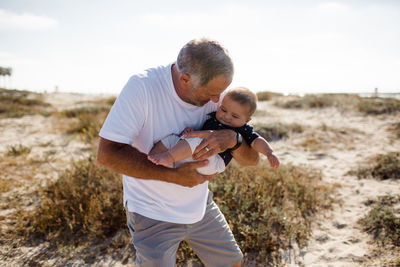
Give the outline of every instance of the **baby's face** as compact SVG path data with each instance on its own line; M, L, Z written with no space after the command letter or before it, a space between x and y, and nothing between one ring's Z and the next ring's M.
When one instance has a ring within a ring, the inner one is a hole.
M220 106L218 108L216 114L216 119L220 122L226 125L233 127L240 127L247 123L250 119L249 115L250 107L246 105L243 105L233 100L228 95L223 98Z

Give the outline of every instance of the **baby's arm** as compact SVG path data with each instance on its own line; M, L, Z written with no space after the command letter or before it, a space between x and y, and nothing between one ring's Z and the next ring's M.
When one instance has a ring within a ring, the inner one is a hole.
M273 154L273 151L269 143L262 137L258 137L251 143L251 147L258 152L264 154L268 159L272 168L277 168L279 165L279 161L277 157Z

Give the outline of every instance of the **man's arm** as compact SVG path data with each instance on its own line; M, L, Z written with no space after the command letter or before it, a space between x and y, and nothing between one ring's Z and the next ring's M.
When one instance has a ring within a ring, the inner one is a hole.
M128 144L114 142L100 137L97 157L97 161L101 164L119 173L138 178L156 180L178 184L183 186L192 187L203 183L216 177L216 175L200 175L195 169L201 167L208 165L208 161L204 161L192 162L183 164L178 168L173 169L154 164L149 161L146 154L142 153Z
M204 139L195 150L193 154L193 159L198 160L203 160L208 158L213 155L217 154L235 146L237 142L237 133L232 130L227 129L223 130L212 130L194 131L183 135L188 138L193 137L199 137ZM235 159L240 165L249 166L256 166L259 160L259 156L258 152L251 148L246 142L242 142L239 148L238 148L232 152L232 155Z

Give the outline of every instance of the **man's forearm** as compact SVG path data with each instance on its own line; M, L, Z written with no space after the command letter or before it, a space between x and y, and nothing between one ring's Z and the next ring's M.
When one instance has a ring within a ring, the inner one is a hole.
M119 173L134 177L145 179L154 179L169 182L173 182L173 179L171 170L165 167L152 164L151 162L147 160L147 155L138 151L138 150L127 144L116 143L102 138L100 138L97 160L101 164Z
M97 159L99 163L119 173L140 179L157 180L176 184L187 187L193 187L215 178L217 175L202 175L197 172L196 169L207 165L208 161L189 162L183 164L177 168L166 168L166 167L154 164L147 159L147 155L130 146L130 145L113 142L104 138L100 138Z

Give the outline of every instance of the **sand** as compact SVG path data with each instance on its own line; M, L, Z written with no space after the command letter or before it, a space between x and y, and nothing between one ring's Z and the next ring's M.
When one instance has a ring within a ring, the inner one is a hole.
M269 101L258 104L263 116L254 117L253 124L278 122L285 123L297 123L303 126L304 132L291 134L288 138L271 143L282 163L307 166L321 170L324 182L337 188L333 196L337 201L329 211L319 214L312 225L312 235L306 247L282 251L285 266L383 266L388 262L400 259L394 250L377 251L371 236L367 235L357 221L368 213L369 209L364 202L386 194L400 195L400 179L395 179L380 181L372 179L360 179L347 173L365 163L368 158L377 154L400 151L400 140L388 130L392 124L399 121L399 115L366 116L354 111L344 111L334 108L299 110L291 110L278 108ZM29 177L22 182L14 183L10 189L0 194L2 204L0 212L2 223L1 230L5 232L10 225L7 216L15 211L15 207L4 204L16 195L27 208L31 207L29 194L51 179L56 179L58 174L70 164L71 160L86 157L90 150L87 144L73 137L61 133L53 127L62 127L62 121L53 117L36 115L19 118L0 118L0 157L12 146L23 145L32 149L23 163L30 162L33 166L19 165L17 161L13 163L2 161L0 179L20 180L20 177ZM35 247L10 247L10 242L0 242L0 266L15 266L36 264L45 266L56 265L84 265L84 261L75 258L69 262L59 258L41 257L49 243L44 243ZM88 101L106 97L99 96L57 93L45 94L45 101L50 103L56 111L84 105ZM117 260L111 255L100 255L92 261L94 266L121 266L127 263L132 264L133 259ZM34 169L35 159L48 162ZM310 139L319 140L317 145L310 144ZM121 252L129 255L129 250Z

